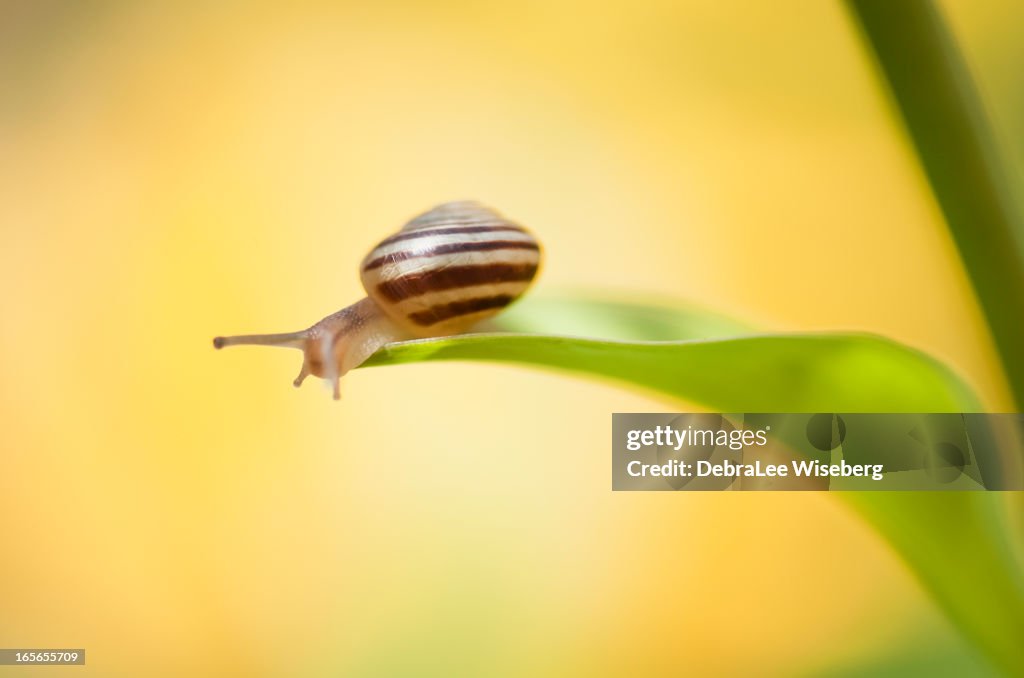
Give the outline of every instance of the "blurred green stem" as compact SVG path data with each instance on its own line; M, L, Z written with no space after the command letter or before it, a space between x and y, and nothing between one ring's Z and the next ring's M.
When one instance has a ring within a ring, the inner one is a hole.
M1018 408L1024 401L1024 220L1012 191L975 86L959 50L938 9L928 0L847 0L887 80L957 246L993 336Z

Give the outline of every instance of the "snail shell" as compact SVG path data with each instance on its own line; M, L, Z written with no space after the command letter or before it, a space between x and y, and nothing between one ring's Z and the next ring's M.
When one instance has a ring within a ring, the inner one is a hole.
M525 292L535 276L540 262L540 248L535 238L523 228L490 209L473 202L456 202L441 205L413 219L398 233L382 241L365 258L360 268L362 283L369 296L398 324L416 336L439 336L463 332L474 324L497 313Z
M525 292L537 274L541 258L540 245L531 233L493 210L473 201L443 203L409 221L399 232L381 241L363 260L359 272L367 297L302 331L286 334L233 336L214 338L214 347L245 344L282 346L303 349L306 358L295 382L296 387L309 373L333 382L335 398L339 397L339 377L363 362L386 343L417 337L433 337L460 333L501 311Z

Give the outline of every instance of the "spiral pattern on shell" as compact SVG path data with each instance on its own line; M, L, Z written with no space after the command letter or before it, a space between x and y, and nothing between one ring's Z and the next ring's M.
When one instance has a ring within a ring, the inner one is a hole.
M542 255L537 240L523 227L508 220L497 212L475 202L452 202L437 206L409 221L400 232L380 242L364 259L361 266L361 279L367 293L389 317L412 333L422 337L457 333L499 312L525 292L536 275Z

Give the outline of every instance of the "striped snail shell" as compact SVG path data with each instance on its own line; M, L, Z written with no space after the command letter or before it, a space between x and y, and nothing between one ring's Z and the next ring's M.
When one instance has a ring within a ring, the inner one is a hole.
M216 349L231 345L252 344L298 348L304 352L304 364L294 383L298 387L310 373L332 383L336 400L340 396L339 379L348 371L358 366L385 344L410 338L442 336L460 333L501 311L525 292L536 275L542 255L537 240L528 231L489 208L473 201L443 203L409 221L399 232L381 241L363 260L359 273L368 297L329 316L305 330L286 334L246 335L214 338Z
M398 233L382 241L365 258L361 267L362 283L370 298L400 326L417 336L438 336L462 332L470 326L498 312L521 295L535 277L540 259L540 251L536 239L524 229L490 209L473 202L456 202L441 205L413 219Z

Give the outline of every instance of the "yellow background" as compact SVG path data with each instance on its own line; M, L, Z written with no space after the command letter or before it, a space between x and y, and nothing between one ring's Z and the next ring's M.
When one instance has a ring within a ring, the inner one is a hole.
M89 676L425 674L557 675L695 671L770 675L857 664L910 647L960 642L903 564L867 526L829 495L612 494L609 490L609 413L678 407L606 385L508 366L442 363L357 371L344 379L341 404L313 380L297 392L289 384L301 361L296 351L211 349L214 334L299 329L361 297L356 266L366 250L412 215L442 200L476 197L531 227L544 241L547 261L536 293L590 288L694 301L778 330L864 329L928 350L966 376L994 411L1011 407L987 333L924 179L842 5L825 2L462 2L341 4L0 3L0 647L86 647ZM1000 122L1021 112L1006 90L1021 8L960 0L946 6Z

